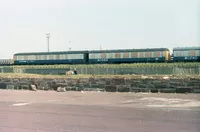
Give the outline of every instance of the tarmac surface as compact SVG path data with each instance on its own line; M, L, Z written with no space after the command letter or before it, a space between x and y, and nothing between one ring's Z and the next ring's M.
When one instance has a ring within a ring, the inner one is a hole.
M37 92L30 91L0 90L0 132L200 132L200 95L196 94L165 94L121 93L88 92L65 92L61 93L53 91L35 91Z

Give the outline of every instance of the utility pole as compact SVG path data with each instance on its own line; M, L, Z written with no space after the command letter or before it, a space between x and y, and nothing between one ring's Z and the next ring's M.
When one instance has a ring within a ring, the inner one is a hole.
M47 51L49 52L50 51L49 48L49 43L50 33L48 33L46 34L47 42Z

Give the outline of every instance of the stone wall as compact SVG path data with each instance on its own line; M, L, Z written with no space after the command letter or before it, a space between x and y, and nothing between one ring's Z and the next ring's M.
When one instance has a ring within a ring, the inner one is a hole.
M132 76L134 77L126 78L99 78L95 77L87 78L60 78L56 79L48 78L43 79L41 78L0 78L0 88L3 89L31 89L31 85L35 85L38 90L56 90L59 88L63 88L67 91L82 91L80 90L89 91L98 91L117 92L115 91L122 92L155 92L176 93L174 92L181 93L199 93L200 91L200 78L192 78L164 77L160 77L156 78L148 76L144 76L136 77Z

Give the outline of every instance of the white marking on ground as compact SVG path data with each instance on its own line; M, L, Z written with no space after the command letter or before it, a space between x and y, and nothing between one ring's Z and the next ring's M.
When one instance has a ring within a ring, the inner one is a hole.
M169 98L164 98L148 97L150 98L147 97L139 99L142 101L146 101L146 103L150 103L145 106L152 107L172 107L181 108L185 107L183 108L190 107L200 107L200 101L196 100L183 99L175 98L167 99Z
M125 100L127 101L122 101L122 103L131 103L135 101L132 100Z
M151 97L146 97L139 99L141 100L154 101L152 102L156 101L160 101L167 102L172 101L170 102L175 102L186 101L184 102L189 101L195 101L193 100L184 99L174 98L170 98L172 99L167 98L163 98Z
M17 103L12 105L13 106L24 106L32 103Z

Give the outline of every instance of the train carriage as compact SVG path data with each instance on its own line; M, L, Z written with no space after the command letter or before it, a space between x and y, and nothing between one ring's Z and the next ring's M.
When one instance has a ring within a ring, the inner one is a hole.
M176 62L184 62L195 61L199 61L200 59L200 47L175 47L177 48L173 48L173 61Z
M67 51L65 52L43 52L25 53L18 53L14 54L14 64L17 65L35 65L52 64L86 64L88 59L88 52L86 51Z
M100 63L127 63L144 62L165 62L169 60L169 49L165 48L154 48L150 49L132 49L114 50L99 50L89 51L89 63L93 64Z
M13 64L13 60L11 59L0 59L0 66L9 66Z

